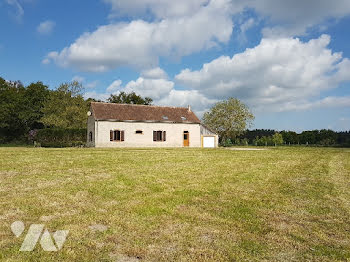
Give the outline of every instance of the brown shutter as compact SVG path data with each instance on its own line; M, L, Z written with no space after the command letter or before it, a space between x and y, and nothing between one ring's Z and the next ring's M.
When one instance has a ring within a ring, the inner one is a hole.
M163 141L166 141L166 131L163 131Z
M121 141L124 141L124 131L120 131Z
M153 131L153 141L157 141L157 132L155 131Z
M110 130L110 141L113 141L113 130Z

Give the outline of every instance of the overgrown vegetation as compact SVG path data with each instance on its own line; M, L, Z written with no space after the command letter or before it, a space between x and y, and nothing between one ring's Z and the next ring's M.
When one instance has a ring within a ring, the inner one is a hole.
M45 129L37 130L37 134L35 134L35 142L38 143L38 146L49 147L65 147L84 146L86 142L87 131L85 128L81 129L76 129L50 128Z
M227 149L206 150L200 149L95 149L82 148L56 149L34 148L0 148L0 236L0 261L208 261L350 261L350 151L346 149L291 147L279 147L263 151L235 151ZM50 233L60 230L70 230L62 250L55 252L44 252L38 242L33 252L19 252L20 247L31 224L43 224ZM17 239L11 231L10 224L19 220L25 223L24 233ZM96 231L97 225L103 225L107 230Z

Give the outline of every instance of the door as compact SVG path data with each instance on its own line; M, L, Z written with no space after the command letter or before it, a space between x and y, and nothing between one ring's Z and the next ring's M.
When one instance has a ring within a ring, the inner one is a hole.
M189 132L188 131L184 131L183 136L183 143L184 147L188 147L189 145Z
M214 148L215 146L215 137L209 136L204 136L203 139L203 147L206 148Z

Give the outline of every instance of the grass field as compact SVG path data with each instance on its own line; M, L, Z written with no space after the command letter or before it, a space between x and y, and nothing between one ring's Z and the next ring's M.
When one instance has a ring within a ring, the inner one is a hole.
M53 149L31 148L0 148L0 261L350 261L350 149L310 148L280 148L263 151L234 151L223 149L212 150L192 149ZM30 224L43 224L52 233L57 230L70 230L63 248L57 252L44 252L39 243L32 253L19 251ZM9 226L16 220L23 221L26 227L22 235L16 239Z

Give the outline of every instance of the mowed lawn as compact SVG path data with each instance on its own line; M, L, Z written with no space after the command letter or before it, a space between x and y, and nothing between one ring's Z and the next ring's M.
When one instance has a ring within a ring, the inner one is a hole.
M350 260L350 149L314 148L271 148L265 151L235 151L224 149L82 149L0 148L0 261L345 261ZM44 224L50 233L60 230L70 230L63 248L57 252L45 252L38 243L33 252L19 252L20 247L31 224ZM17 239L9 228L14 221L24 221L25 227L23 234Z

